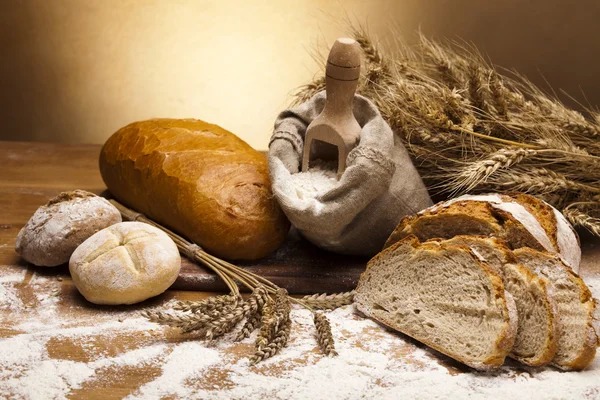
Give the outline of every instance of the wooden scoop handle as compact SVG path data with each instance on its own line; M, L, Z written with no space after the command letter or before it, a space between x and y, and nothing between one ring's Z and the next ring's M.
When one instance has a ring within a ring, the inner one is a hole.
M348 113L352 113L352 108L353 100L356 90L360 73L361 49L357 42L353 39L347 38L341 38L336 40L330 51L327 62L326 71L326 93L327 95L326 108L329 108L327 115L333 117L346 118Z

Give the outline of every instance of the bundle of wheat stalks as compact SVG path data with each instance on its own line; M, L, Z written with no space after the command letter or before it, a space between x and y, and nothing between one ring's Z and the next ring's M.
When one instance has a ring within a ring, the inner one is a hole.
M600 113L588 109L587 117L563 105L556 97L545 94L524 77L508 72L502 74L473 47L453 43L441 44L421 36L417 45L409 46L398 40L392 52L383 52L362 28L353 28L353 35L364 51L365 65L358 91L376 104L386 120L403 141L432 195L437 200L465 193L498 192L525 192L538 196L561 210L574 225L583 226L600 237ZM296 92L297 104L305 101L325 87L324 76L319 76Z
M194 332L209 341L214 341L239 328L234 341L244 340L257 330L254 353L250 358L251 365L275 355L286 345L290 336L292 323L290 316L292 302L312 311L317 343L324 354L330 356L336 355L334 340L329 321L322 310L330 310L353 303L354 291L334 294L318 294L299 298L290 297L287 291L262 277L211 255L198 246L144 216L126 207L114 200L109 201L119 210L125 220L145 222L162 230L174 241L181 253L190 259L204 265L217 274L225 283L229 289L229 294L211 297L200 301L178 301L172 304L171 310L145 310L141 314L153 322L181 329L185 333ZM251 290L251 295L244 299L240 293L238 283Z

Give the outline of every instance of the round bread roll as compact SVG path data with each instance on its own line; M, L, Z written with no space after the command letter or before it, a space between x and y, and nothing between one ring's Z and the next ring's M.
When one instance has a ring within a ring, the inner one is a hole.
M87 191L77 190L69 192L63 192L38 209L18 234L16 241L15 250L23 259L37 266L57 266L68 262L74 250L84 241L98 231L121 221L121 216L118 210L105 199Z
M177 278L181 264L180 255L174 242L162 231L148 224L137 222L122 222L99 231L84 242L75 250L69 262L69 267L72 278L79 292L89 301L96 304L134 304L163 293Z

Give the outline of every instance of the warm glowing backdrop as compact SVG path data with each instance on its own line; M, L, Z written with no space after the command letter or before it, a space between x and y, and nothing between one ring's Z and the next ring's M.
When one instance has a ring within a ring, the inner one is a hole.
M0 139L101 143L118 128L132 121L154 117L195 117L219 124L237 134L257 148L266 149L274 118L288 103L293 89L311 78L317 68L309 53L317 41L327 45L344 32L343 16L367 23L375 34L389 39L391 24L412 40L419 26L425 34L453 38L460 37L472 41L498 64L517 69L540 84L546 79L556 88L563 88L583 100L580 87L585 91L590 104L600 104L600 82L597 77L600 48L600 2L593 0L564 1L558 0L505 0L485 1L399 0L343 1L305 0L283 1L230 0L222 1L186 0L8 0L0 3L0 47L2 58L0 65Z

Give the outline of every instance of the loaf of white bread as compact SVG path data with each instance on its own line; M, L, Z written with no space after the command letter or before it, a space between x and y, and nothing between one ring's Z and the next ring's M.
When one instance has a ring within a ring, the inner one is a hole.
M386 243L386 249L371 260L358 285L355 300L358 309L367 315L424 343L476 369L485 370L501 366L507 356L531 366L553 365L564 370L581 370L588 366L595 356L598 339L592 325L596 303L584 282L574 270L580 265L581 253L577 235L561 214L546 203L527 195L486 195L482 196L466 196L436 205L412 217L405 217Z

